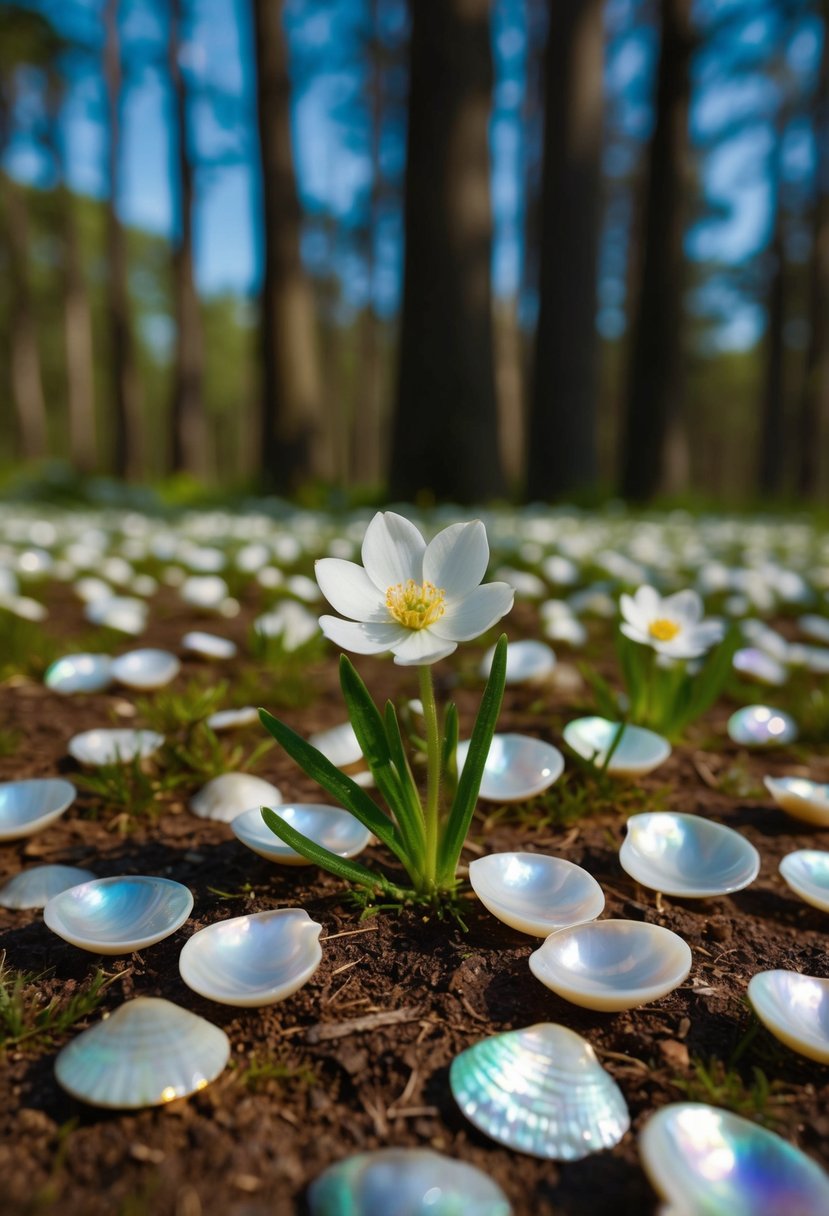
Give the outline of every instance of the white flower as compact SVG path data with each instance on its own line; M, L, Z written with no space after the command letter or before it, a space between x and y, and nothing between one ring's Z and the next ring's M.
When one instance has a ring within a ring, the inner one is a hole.
M511 609L515 592L503 581L480 585L488 564L489 548L482 521L454 524L442 530L428 545L416 527L406 518L391 512L376 514L367 528L362 547L363 566L340 558L324 558L316 561L316 575L320 588L332 607L350 620L324 615L319 622L325 636L346 650L368 655L391 650L398 665L430 664L452 653L459 642L474 639L492 626Z
M649 645L662 656L677 660L691 659L702 655L723 638L724 628L722 622L714 619L703 620L703 603L698 593L692 590L684 590L664 598L652 587L646 585L639 588L633 597L623 594L620 601L621 612L624 619L620 627L622 632L635 642Z

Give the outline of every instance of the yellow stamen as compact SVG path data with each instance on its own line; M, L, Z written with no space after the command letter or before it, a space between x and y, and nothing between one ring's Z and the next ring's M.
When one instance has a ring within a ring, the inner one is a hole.
M445 590L436 587L430 582L425 582L421 585L410 579L406 583L390 586L386 593L386 605L391 616L405 627L414 630L419 630L431 625L445 613Z
M670 619L660 618L654 620L649 624L648 629L649 635L659 641L665 642L670 641L677 636L680 631L680 625Z

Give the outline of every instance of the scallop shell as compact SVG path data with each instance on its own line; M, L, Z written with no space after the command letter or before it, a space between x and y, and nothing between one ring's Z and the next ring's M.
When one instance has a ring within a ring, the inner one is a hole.
M317 969L322 957L322 951L318 941L322 926L311 919L302 908L272 910L234 918L211 925L195 933L183 947L179 960L179 970L184 982L197 993L219 1003L245 1007L264 1006L287 998L304 985Z
M340 857L351 858L361 853L371 841L371 832L347 811L339 807L314 804L289 804L269 807L273 812L310 839ZM269 829L262 817L260 807L255 807L237 816L232 823L232 830L239 840L254 852L267 859L281 864L301 866L311 864L287 845Z
M387 1148L352 1156L329 1167L312 1184L308 1192L309 1216L342 1216L347 1212L368 1216L460 1216L461 1212L480 1216L511 1216L512 1208L499 1186L475 1167L426 1149Z
M599 884L586 870L562 858L530 853L511 852L494 854L473 860L469 867L469 878L476 895L493 915L517 931L544 938L558 929L597 918L604 908L605 898Z
M13 909L42 909L52 897L74 886L95 879L95 875L89 870L57 864L46 864L32 867L15 875L6 881L0 889L0 906Z
M164 736L151 730L97 728L74 735L67 745L68 754L81 765L93 767L115 764L128 764L140 758L147 758L156 752L165 742Z
M530 969L538 980L558 995L579 1006L601 1011L616 1011L631 1008L657 1000L673 990L688 976L692 962L691 952L686 942L670 930L647 922L620 920L604 920L580 924L554 933L529 958Z
M117 876L98 879L73 887L53 897L44 908L44 921L51 930L71 944L94 953L110 955L130 953L154 944L176 931L188 917L193 907L193 897L188 888L172 880L151 876Z
M450 1066L450 1084L455 1100L467 1118L490 1138L515 1150L539 1157L561 1160L577 1160L618 1143L630 1124L626 1103L616 1083L600 1065L590 1044L575 1032L555 1023L542 1023L489 1037L461 1053Z
M609 775L629 778L647 774L664 762L671 755L671 747L668 741L650 730L630 725L625 725L619 742L613 752L606 770ZM563 730L564 741L582 758L600 767L604 765L606 757L615 740L620 724L597 716L571 720Z
M62 778L37 778L0 783L0 841L17 839L40 832L63 814L72 803L77 795L76 787Z
M234 658L237 653L237 645L228 639L202 631L192 631L185 634L181 641L181 645L184 650L204 658L214 660L224 660Z
M623 869L638 883L667 895L688 898L704 898L738 891L753 882L759 872L760 856L756 849L738 832L700 816L670 812L657 812L633 815L627 821L627 836L620 849L619 859Z
M757 704L744 707L730 716L727 725L727 732L732 741L747 747L764 747L784 745L797 739L798 730L793 718L783 711L770 706Z
M511 685L544 681L552 672L556 663L555 652L545 643L534 640L510 641L507 651L506 674L506 684ZM493 646L485 653L480 666L480 673L484 678L488 678L495 650Z
M55 1075L60 1085L74 1097L95 1106L118 1109L132 1109L160 1105L201 1090L222 1072L230 1055L230 1043L224 1032L204 1019L164 999L139 997L121 1006L113 1013L70 1042L59 1054L55 1063Z
M758 972L748 984L748 999L759 1019L774 1036L794 1051L825 1064L829 1062L829 979L814 977L782 969Z
M823 911L829 911L829 852L817 850L797 850L784 857L779 864L779 870L788 886L806 902Z
M189 808L197 817L229 823L245 810L282 803L282 796L277 787L262 779L247 773L225 773L209 781L189 802Z
M525 800L536 796L553 785L564 769L564 759L560 751L551 744L531 736L514 733L494 734L486 760L479 795L484 800L501 803ZM464 766L469 748L469 740L458 744L457 760L459 771Z
M820 784L804 778L786 776L779 778L765 776L763 780L766 787L777 804L788 814L794 818L818 827L829 827L829 784Z
M112 661L112 676L118 683L135 690L149 691L166 686L178 675L181 666L177 657L171 653L160 649L146 648L125 653Z
M824 1216L829 1210L829 1178L815 1162L776 1134L729 1111L704 1104L682 1103L665 1106L650 1118L638 1136L641 1161L654 1187L670 1203L670 1211L685 1216L783 1216L786 1212L800 1216Z
M108 654L80 653L63 657L50 664L44 675L44 682L52 691L65 695L100 692L108 688L112 682L112 660Z

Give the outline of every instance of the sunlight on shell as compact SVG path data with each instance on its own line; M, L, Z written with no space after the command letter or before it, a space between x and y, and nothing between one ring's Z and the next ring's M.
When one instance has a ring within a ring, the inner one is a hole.
M478 898L495 917L520 932L539 937L545 937L559 929L596 918L601 914L605 903L604 895L598 883L586 870L562 858L530 853L508 852L494 854L473 860L469 867L469 880Z
M704 898L737 891L749 885L759 874L760 856L756 849L736 831L700 816L670 812L658 812L633 815L627 820L627 834L619 853L619 861L625 871L641 885L668 895L686 898Z
M747 747L764 747L784 745L794 741L798 734L797 726L792 717L783 711L770 706L760 705L749 705L737 711L728 719L727 732L732 741Z
M506 684L511 685L543 681L551 674L555 666L556 658L554 651L543 642L533 640L511 641L507 648ZM492 646L485 654L480 665L480 673L483 678L488 678L495 650Z
M512 1209L501 1189L477 1168L427 1149L384 1148L373 1152L354 1155L329 1167L309 1186L308 1197L310 1216L341 1216L348 1212L365 1216L458 1216L462 1213L477 1216L511 1216Z
M177 657L171 653L160 649L146 648L125 653L113 660L111 670L113 678L119 683L132 689L146 691L157 689L166 686L178 675L181 666Z
M778 1216L796 1212L798 1216L824 1216L829 1210L829 1178L817 1163L776 1134L751 1121L726 1110L700 1103L678 1103L664 1107L649 1118L639 1136L639 1153L646 1172L656 1191L671 1204L671 1210L686 1216Z
M270 805L273 812L314 842L343 858L352 858L361 853L372 839L371 833L350 812L338 807L319 804ZM264 821L259 807L254 807L232 820L232 830L239 840L254 852L269 860L280 864L302 866L313 864L285 844L268 827Z
M534 797L547 789L559 778L564 768L564 758L559 750L552 745L535 737L518 734L494 734L486 760L479 795L482 799L499 803L521 801ZM469 740L459 743L457 751L458 772L462 770L465 764L470 744Z
M344 768L363 761L364 756L351 723L347 721L309 736L308 742L320 752L337 767Z
M248 773L225 773L209 781L190 799L189 808L197 817L230 823L245 810L282 802L282 796L277 787L262 779Z
M183 947L179 960L180 974L185 983L197 993L219 1003L235 1006L254 1007L268 1005L287 998L304 985L317 969L323 953L318 940L322 926L311 919L303 909L291 908L273 910L237 917L211 925L195 933Z
M164 736L154 731L126 729L96 728L74 736L67 745L68 754L81 765L92 767L121 763L128 764L139 758L146 758L154 754L164 743Z
M258 708L250 706L219 711L210 715L206 720L207 727L217 733L225 731L239 729L259 722Z
M829 784L822 784L800 777L785 777L775 778L766 775L763 782L776 803L793 818L817 827L829 827Z
M219 660L232 659L237 653L237 645L228 639L209 633L201 631L192 631L185 634L181 640L182 649L206 659Z
M12 909L42 909L52 897L74 886L95 879L95 875L89 870L57 864L48 864L32 867L9 878L0 888L0 906Z
M779 969L760 972L751 979L748 986L748 999L759 1019L774 1036L795 1052L822 1063L829 1063L829 979L813 977L793 971Z
M667 740L654 732L637 726L625 725L621 738L613 753L606 771L610 776L633 777L647 774L667 760L671 753L671 747ZM562 733L565 741L578 755L601 768L604 764L609 750L612 746L620 724L597 716L574 719L567 724Z
M555 1023L541 1023L527 1028L491 1036L462 1052L450 1065L450 1086L455 1100L470 1122L492 1139L516 1151L554 1160L577 1160L619 1143L630 1123L627 1106L618 1086L597 1060L591 1044L573 1031Z
M55 1062L55 1076L61 1086L74 1097L94 1106L117 1109L134 1109L161 1105L201 1090L223 1071L230 1055L230 1042L224 1032L204 1019L168 1001L156 998L139 997L127 1003L70 1042L59 1054Z
M661 926L645 922L622 920L606 920L586 923L555 932L529 957L529 966L536 978L561 997L579 1006L601 1011L617 1011L636 1007L659 999L677 987L688 975L692 962L691 952L686 942L676 934Z
M17 839L40 832L62 815L74 801L77 795L76 787L62 778L36 778L0 783L0 841Z
M96 953L111 955L131 953L154 944L175 932L187 919L193 907L193 897L188 888L172 880L151 876L118 876L98 879L73 887L53 897L44 908L44 920L49 929L74 946Z
M788 673L785 667L773 657L761 649L753 647L739 649L735 653L732 660L733 668L742 675L761 683L774 686L784 685L788 678Z
M779 864L779 870L790 889L806 902L823 911L829 911L829 852L816 850L797 850L784 857Z
M44 684L53 691L65 695L72 695L78 693L92 693L106 690L113 682L112 669L112 660L108 654L80 653L59 658L49 666L44 675Z

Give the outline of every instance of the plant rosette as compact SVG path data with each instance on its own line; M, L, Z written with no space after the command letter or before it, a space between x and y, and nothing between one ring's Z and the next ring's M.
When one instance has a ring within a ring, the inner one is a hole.
M506 676L507 637L498 641L461 774L457 774L458 714L454 703L438 709L432 676L432 664L454 652L458 645L486 632L511 609L515 592L506 582L482 583L489 560L489 546L482 521L454 524L442 530L428 544L412 522L392 512L380 513L370 522L362 544L362 566L344 559L324 558L315 563L317 580L326 599L343 617L323 615L319 622L325 636L345 649L361 654L393 653L396 664L418 667L427 765L425 797L421 797L412 772L395 707L389 700L381 713L347 655L340 655L340 682L350 722L389 814L384 813L364 790L297 733L263 709L259 711L263 724L297 764L389 848L407 872L412 887L400 887L378 872L334 854L312 842L267 808L261 810L267 826L297 853L351 883L396 902L409 899L438 905L455 891L457 865L473 813L502 702Z

